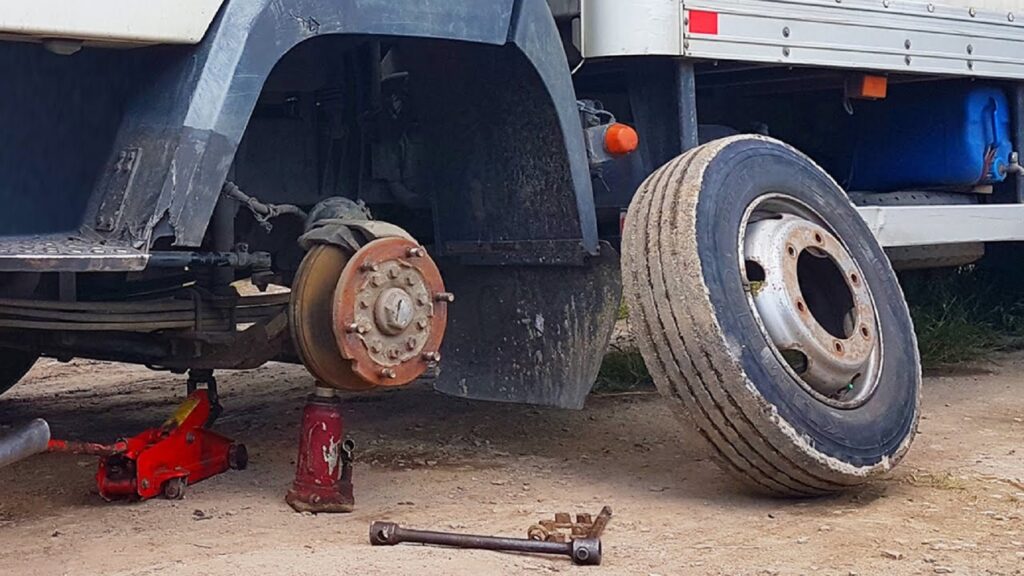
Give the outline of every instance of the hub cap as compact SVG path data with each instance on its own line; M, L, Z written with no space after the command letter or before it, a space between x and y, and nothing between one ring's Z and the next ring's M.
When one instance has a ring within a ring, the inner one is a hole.
M817 399L840 408L854 408L867 400L875 389L882 357L875 307L872 296L860 270L841 241L832 234L815 214L794 199L773 197L751 212L744 231L743 257L752 308L776 354L794 377Z

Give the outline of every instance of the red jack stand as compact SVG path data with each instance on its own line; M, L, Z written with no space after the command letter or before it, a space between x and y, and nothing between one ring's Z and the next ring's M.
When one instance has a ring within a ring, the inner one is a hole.
M304 408L295 480L286 497L286 502L297 512L328 513L352 512L354 505L352 478L352 450L354 446L351 440L343 440L343 424L340 400L333 389L317 387L314 394L309 397Z
M181 499L187 486L221 473L229 469L241 470L247 466L247 453L244 446L205 428L211 414L212 406L207 389L199 389L192 392L185 401L162 426L147 430L136 436L108 445L57 440L50 440L48 451L101 456L96 478L100 496L109 501L116 499L149 499L162 494L169 499Z

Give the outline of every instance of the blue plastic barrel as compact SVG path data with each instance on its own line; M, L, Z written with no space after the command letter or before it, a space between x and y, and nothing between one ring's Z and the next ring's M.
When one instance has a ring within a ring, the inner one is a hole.
M893 86L888 99L855 104L855 117L859 116L857 137L848 189L879 192L920 188L968 188L1002 181L1006 178L1002 170L1008 162L1012 150L1009 102L1004 90L991 86L969 84L922 84Z

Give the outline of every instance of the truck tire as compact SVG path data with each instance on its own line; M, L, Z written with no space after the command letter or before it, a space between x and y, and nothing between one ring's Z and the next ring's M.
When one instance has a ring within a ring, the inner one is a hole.
M862 483L890 470L903 457L915 435L919 411L920 365L912 323L898 281L882 250L840 187L808 158L785 144L765 137L744 135L721 139L693 149L659 169L642 184L629 209L623 239L624 289L638 346L658 388L696 429L716 461L761 491L790 496L810 496L834 492Z
M6 392L21 380L21 379L32 367L38 358L39 355L19 350L7 349L0 349L0 396Z

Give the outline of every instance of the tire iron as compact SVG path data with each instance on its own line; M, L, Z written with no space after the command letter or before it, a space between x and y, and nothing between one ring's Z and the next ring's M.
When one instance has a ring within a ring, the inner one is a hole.
M403 543L415 543L469 549L479 549L499 551L561 555L570 557L575 565L597 565L601 563L602 552L601 541L596 538L578 538L570 542L552 542L523 539L438 532L408 529L391 522L374 522L370 527L369 535L371 544L377 546L386 545L391 546Z

